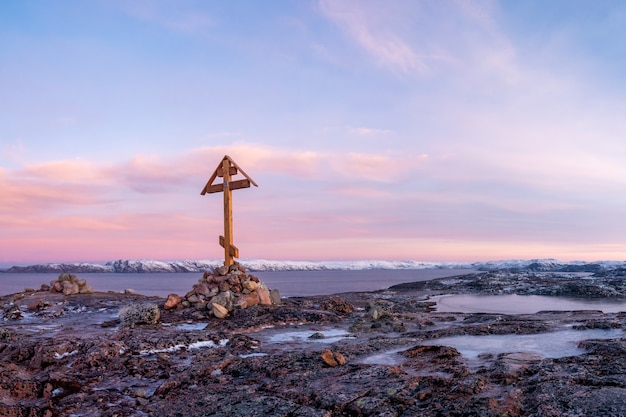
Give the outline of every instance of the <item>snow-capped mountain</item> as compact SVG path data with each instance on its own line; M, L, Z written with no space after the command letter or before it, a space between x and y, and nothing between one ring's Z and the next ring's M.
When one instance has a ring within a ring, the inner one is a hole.
M343 261L301 261L257 260L243 259L238 262L251 271L305 271L328 270L365 270L424 269L429 268L450 269L500 270L505 269L516 270L572 272L598 272L603 270L626 266L626 261L609 261L587 262L580 261L560 262L554 259L514 260L504 260L484 262L426 262L411 260L395 261L373 260ZM223 264L221 260L190 260L168 261L146 260L124 260L120 259L102 264L84 263L54 263L12 267L4 272L43 272L54 273L58 272L91 273L105 272L112 273L145 273L168 272L200 272L209 271Z

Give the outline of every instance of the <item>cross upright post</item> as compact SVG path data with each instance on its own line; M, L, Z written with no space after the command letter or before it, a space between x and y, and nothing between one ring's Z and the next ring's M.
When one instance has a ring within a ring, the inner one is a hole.
M219 237L219 243L224 249L224 266L229 268L234 262L234 258L239 258L239 250L233 243L233 227L232 204L232 190L243 188L248 188L252 185L259 186L226 154L203 189L201 194L223 192L224 196L224 235ZM233 181L231 177L240 173L246 178ZM223 178L222 184L212 184L219 177Z
M225 261L224 265L228 267L233 264L234 260L233 258L239 256L238 251L233 244L233 230L232 207L232 191L230 188L231 177L230 172L230 162L228 159L224 158L222 162L223 184L224 210L224 241L222 245L225 251ZM234 247L234 251L230 249Z

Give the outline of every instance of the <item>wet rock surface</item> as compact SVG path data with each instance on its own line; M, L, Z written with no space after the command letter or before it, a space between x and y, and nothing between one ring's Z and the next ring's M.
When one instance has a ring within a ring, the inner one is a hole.
M167 300L128 293L63 294L46 291L31 291L0 297L0 415L5 416L436 416L621 416L626 408L626 337L580 340L580 354L556 358L519 350L468 358L453 346L436 343L440 337L471 335L549 335L562 329L622 332L626 323L626 313L603 313L598 311L548 312L521 315L437 313L429 296L446 293L560 293L618 297L624 292L619 275L599 277L503 271L449 278L399 286L386 291L283 299L280 305L257 305L232 310L221 320L207 309L165 308ZM142 306L131 318L151 311L150 320L123 320L130 306ZM153 306L160 308L157 318Z

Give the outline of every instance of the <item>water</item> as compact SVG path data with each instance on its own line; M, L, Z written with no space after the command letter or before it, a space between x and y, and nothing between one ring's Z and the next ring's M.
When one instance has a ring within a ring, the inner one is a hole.
M420 281L475 272L467 269L420 269L416 270L355 270L345 271L341 270L313 271L272 271L254 272L269 288L278 289L283 297L322 295L354 291L371 291L385 289L395 284ZM84 279L97 291L113 291L118 292L131 287L140 294L165 297L171 293L183 295L189 291L202 275L201 273L89 273L78 273L79 278ZM38 289L43 284L48 284L58 277L59 273L0 273L0 295L10 294L22 291L26 288Z
M437 302L436 308L438 312L483 313L508 314L532 314L542 311L565 311L588 310L599 310L605 313L614 313L626 311L626 299L613 299L603 298L589 299L531 295L484 295L462 294L433 297L432 300Z
M458 336L427 340L421 344L428 345L436 345L451 346L455 348L467 359L476 359L481 355L489 354L496 355L509 352L525 352L548 358L556 358L580 355L585 351L577 347L578 343L583 340L596 339L608 339L624 337L624 333L621 329L613 330L602 330L598 329L580 330L567 329L555 332L527 335L508 335Z

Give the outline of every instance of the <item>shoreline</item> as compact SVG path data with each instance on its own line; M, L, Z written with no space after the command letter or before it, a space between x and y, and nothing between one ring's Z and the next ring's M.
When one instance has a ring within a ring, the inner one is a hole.
M435 416L460 414L467 416L530 416L593 415L618 416L626 406L626 312L548 311L532 314L434 312L431 297L442 293L481 294L528 292L599 293L624 298L623 278L611 276L582 280L566 275L501 272L472 274L397 285L385 290L287 298L278 306L260 306L234 311L226 319L217 319L206 312L189 309L163 310L164 298L106 292L68 296L41 292L16 294L0 297L1 312L6 315L9 304L24 306L24 319L4 320L0 340L0 388L0 401L0 414L54 416L68 415L225 416L271 415L276 416ZM468 357L464 350L442 342L452 338L546 336L561 335L564 330L583 338L571 345L573 355L546 357L534 351L491 351ZM154 325L120 326L119 309L136 303L155 303L161 306L160 320ZM585 334L595 335L586 341Z

